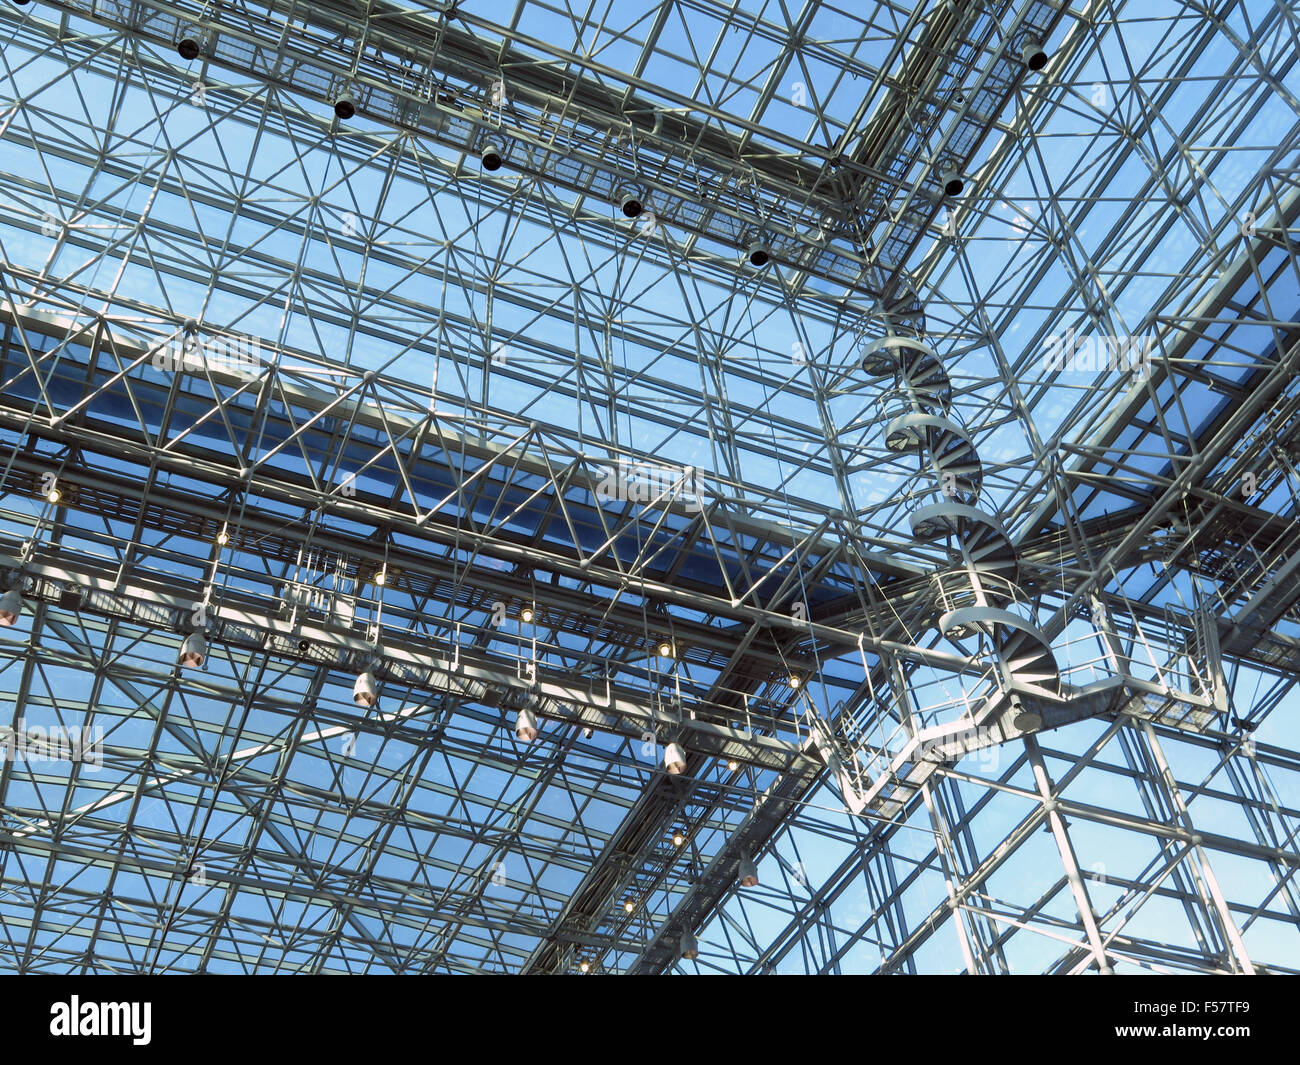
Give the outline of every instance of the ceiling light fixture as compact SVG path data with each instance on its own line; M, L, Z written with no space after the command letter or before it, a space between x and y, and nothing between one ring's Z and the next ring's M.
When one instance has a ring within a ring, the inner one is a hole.
M177 52L184 61L193 61L199 57L201 50L200 41L193 29L187 29L177 41Z
M206 640L203 634L199 632L193 632L183 642L179 656L179 663L182 667L201 668L206 660L207 650Z
M539 733L538 723L536 715L532 709L526 707L519 710L516 720L516 737L523 742L533 742L537 737Z
M347 90L335 100L333 107L334 112L338 119L346 121L352 119L356 113L356 105L355 98L351 90Z
M10 627L14 624L23 611L24 603L18 588L12 588L0 596L0 626Z
M741 858L739 862L738 877L742 887L753 887L759 885L759 879L756 866L752 859L747 856Z
M1040 40L1036 36L1030 35L1025 38L1020 49L1022 59L1032 72L1042 70L1046 63L1048 58Z
M644 191L637 185L630 182L622 182L616 189L621 210L624 216L630 219L637 218L644 210Z
M361 706L370 707L374 706L378 698L378 683L374 673L370 670L366 670L357 676L354 686L353 695L354 703Z

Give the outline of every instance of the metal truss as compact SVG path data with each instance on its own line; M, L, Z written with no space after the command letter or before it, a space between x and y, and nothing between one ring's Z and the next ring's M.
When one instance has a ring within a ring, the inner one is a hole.
M603 15L555 0L510 5L89 0L0 7L0 623L0 972L1300 972L1300 522L1300 17L1289 3L990 2L609 4Z

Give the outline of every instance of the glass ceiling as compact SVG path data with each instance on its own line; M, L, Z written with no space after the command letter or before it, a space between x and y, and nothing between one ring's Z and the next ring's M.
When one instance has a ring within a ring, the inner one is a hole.
M0 8L0 328L0 568L25 608L0 635L0 727L89 730L98 762L36 757L0 762L0 971L175 972L891 972L1300 970L1296 655L1300 653L1296 348L1300 21L1286 5L1242 0L1210 19L1186 3L834 3L380 4L84 0ZM886 445L893 383L863 370L864 345L901 330L937 354L983 475L979 502L1015 546L1022 599L1060 666L1064 695L1039 734L988 730L989 659L938 625L949 546L912 537L908 517L933 489L924 461ZM1145 373L1049 357L1063 338L1124 338L1150 354ZM1228 901L1206 900L1177 845L1197 831ZM1041 830L1056 796L1072 804L1072 851ZM201 671L172 662L190 631L208 641ZM863 812L820 743L827 738L871 802ZM353 699L354 680L369 669L381 680L374 706ZM663 771L666 743L687 747L686 773ZM226 358L181 371L188 343ZM760 887L736 886L737 860L754 857ZM542 718L536 743L514 731L527 708ZM965 725L983 730L968 751L943 746ZM1048 54L1042 71L1020 59L1031 36ZM505 155L499 171L479 163L489 143Z

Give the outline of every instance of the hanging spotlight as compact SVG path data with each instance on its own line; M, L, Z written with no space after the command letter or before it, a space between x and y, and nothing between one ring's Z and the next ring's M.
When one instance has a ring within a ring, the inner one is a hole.
M803 685L803 679L799 674L791 673L788 679L789 686L793 689L798 690Z
M334 112L340 120L349 120L355 116L356 112L355 97L350 89L344 91L335 101L333 106Z
M759 885L759 879L756 866L752 859L746 856L740 859L738 874L741 886L746 887L753 887Z
M1026 37L1022 43L1020 51L1023 62L1033 71L1038 71L1044 68L1047 61L1047 54L1043 48L1041 41L1035 36L1031 35Z
M19 589L13 588L0 596L0 626L10 627L14 624L23 611L24 604Z
M940 183L946 196L954 197L960 194L964 187L964 181L959 172L950 168L940 175Z
M50 504L58 504L62 498L62 492L56 487L51 487L46 493L45 497Z
M734 772L738 770L741 764L735 759L730 759L727 763L728 771Z
M672 840L674 846L679 847L684 844L686 837L683 831L679 828L673 831Z
M381 567L376 573L374 580L374 583L378 586L385 586L387 578L386 573L386 567Z
M695 960L698 956L698 943L696 938L691 932L682 932L679 941L679 948L680 956L685 960Z
M672 775L680 775L686 768L686 755L684 749L676 742L667 744L664 757L664 765L667 772Z
M665 639L660 641L657 645L656 649L658 656L666 658L673 657L673 653L674 649L671 641Z
M1040 713L1034 709L1025 706L1019 696L1012 695L1010 699L1010 706L1012 713L1012 723L1015 728L1024 731L1033 731L1041 728L1043 719Z
M372 670L366 670L357 676L354 686L353 695L354 703L360 706L373 707L378 700L378 682Z
M765 267L770 261L771 257L770 248L762 238L754 238L747 244L746 256L749 263L756 268Z
M201 50L200 41L196 31L191 27L184 30L176 45L178 53L184 61L193 61L199 57Z
M625 900L624 905L624 909L627 914L632 914L636 908L636 902L630 898Z
M229 536L227 532L223 530L224 531L219 532L216 538L216 543L220 546L226 546L229 542Z
M494 172L501 168L503 161L503 153L499 145L492 141L485 145L480 154L480 159L483 170Z
M1013 718L1013 725L1019 730L1028 732L1040 729L1044 720L1039 712L1029 709L1021 709Z
M579 969L581 973L585 974L590 971L590 962L583 958L579 963Z
M535 615L534 609L530 606L526 606L521 610L520 617L521 621L526 624L530 624L534 621Z
M532 709L525 707L519 711L516 720L516 735L519 740L526 742L533 742L537 737L539 732L537 719L536 715Z
M202 668L206 658L207 648L205 637L201 632L193 632L183 642L179 656L179 662L182 667Z
M621 210L625 217L632 219L638 217L644 209L644 194L642 189L636 184L629 182L623 182L617 186L616 191Z

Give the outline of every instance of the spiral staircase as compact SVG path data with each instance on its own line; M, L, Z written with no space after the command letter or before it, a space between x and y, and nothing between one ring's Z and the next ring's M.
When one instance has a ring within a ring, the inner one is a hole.
M998 519L978 506L984 473L974 443L952 408L953 389L942 360L930 347L916 337L892 334L873 340L862 349L861 367L869 375L894 381L879 398L880 419L885 423L885 447L897 454L914 454L933 487L918 494L922 501L908 515L913 539L924 542L947 541L951 565L933 576L938 629L967 654L991 653L1009 722L1020 732L1042 727L1041 702L1061 697L1061 675L1048 639L1034 623L1032 607L1018 583L1019 569L1016 550Z

